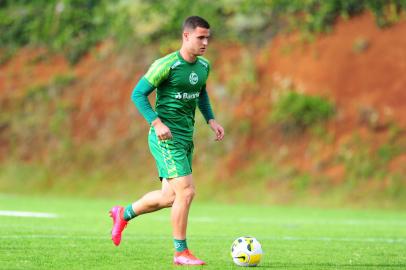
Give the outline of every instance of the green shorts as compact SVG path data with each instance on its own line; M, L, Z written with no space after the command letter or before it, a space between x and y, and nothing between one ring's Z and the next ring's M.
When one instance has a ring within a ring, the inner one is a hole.
M148 141L150 150L156 162L158 173L160 178L174 178L188 175L192 173L192 159L194 146L193 141L181 142L172 139L170 140L159 140L155 133L154 129L152 127L149 132Z

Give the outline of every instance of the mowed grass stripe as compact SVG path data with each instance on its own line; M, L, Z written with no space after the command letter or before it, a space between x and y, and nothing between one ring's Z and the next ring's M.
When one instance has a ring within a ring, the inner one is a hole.
M334 209L319 209L292 207L267 207L261 206L208 204L196 202L191 209L188 240L189 247L199 256L206 260L208 264L204 269L242 269L233 265L229 252L232 241L239 236L250 235L257 237L264 249L264 256L259 269L399 269L406 268L406 227L398 225L405 222L406 213L393 211ZM170 210L166 210L136 218L126 229L121 246L115 248L110 239L111 221L107 213L108 209L117 202L102 200L43 198L37 198L14 196L0 196L0 208L21 211L46 212L58 214L60 218L50 219L42 219L0 216L0 269L180 269L172 266L172 242L170 222Z
M379 242L391 244L406 244L406 238L353 238L349 237L345 238L335 237L337 238L329 237L296 237L292 236L270 237L265 237L261 236L260 240L285 241L305 241L344 242L364 242L369 243ZM44 238L69 239L100 240L104 240L109 239L110 235L106 236L72 235L65 235L57 234L59 235L36 234L32 234L28 235L0 235L0 239L21 239ZM171 237L148 235L141 235L137 236L124 236L125 241L136 241L150 239L171 240ZM213 241L222 239L225 240L230 240L229 237L223 236L196 236L192 238L195 240L209 240Z

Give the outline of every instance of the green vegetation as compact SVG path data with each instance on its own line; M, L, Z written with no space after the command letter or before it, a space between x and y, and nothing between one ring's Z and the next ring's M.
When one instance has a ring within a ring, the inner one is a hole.
M377 147L372 143L360 138L359 136L354 136L351 141L342 147L337 156L338 160L337 161L344 164L346 168L346 177L350 183L354 184L362 181L375 180L382 181L386 179L390 179L390 181L397 181L397 175L401 171L389 173L387 167L390 161L399 155L406 152L406 145L402 142L398 140L388 140Z
M271 120L281 125L282 128L285 133L301 131L307 128L326 121L334 115L334 105L324 98L302 94L294 91L287 91L289 92L282 93L274 103L271 116Z
M68 88L76 79L73 74L61 74L51 78L49 82L45 84L35 85L29 87L20 95L4 97L2 101L2 110L0 114L0 124L4 129L0 137L9 143L9 159L24 160L33 158L37 160L42 160L43 150L44 145L49 145L48 150L55 154L59 151L64 151L68 147L70 139L68 130L70 114L73 108L71 104L62 98Z
M370 45L370 43L368 39L364 37L360 37L356 39L353 44L353 48L352 48L355 53L361 53L368 49L368 48Z
M335 116L335 104L323 98L288 91L271 102L272 90L260 88L258 81L264 79L266 70L258 70L258 46L280 32L301 31L308 42L319 32L329 31L338 17L346 19L364 11L373 12L379 27L386 26L399 20L406 9L405 1L353 0L308 1L262 0L222 0L209 2L205 0L189 1L161 1L53 0L49 1L3 0L0 4L0 65L6 63L22 46L45 47L50 51L41 49L41 53L29 61L33 66L47 60L49 52L62 52L72 65L78 62L83 55L100 42L108 40L122 50L130 48L132 52L113 64L117 71L126 69L125 76L140 66L150 63L149 50L164 52L179 45L180 26L185 16L195 14L206 17L212 25L213 38L221 42L243 42L238 59L225 63L221 71L212 70L211 81L215 96L213 105L221 110L218 116L227 133L227 141L216 145L206 124L197 116L195 175L197 181L210 184L198 191L205 200L229 201L236 197L242 198L254 190L258 196L254 200L272 202L268 195L274 185L290 194L307 195L320 184L329 192L343 186L331 188L328 177L281 164L281 160L288 157L286 148L272 149L274 125L281 126L284 134L301 134L305 131L326 145L333 140L325 124ZM91 78L81 81L74 93L69 91L71 86L79 82L76 74L65 73L24 89L9 89L0 100L0 137L2 160L0 164L0 190L5 192L70 194L74 192L82 195L101 196L140 194L140 188L155 185L155 167L145 142L147 126L143 120L126 128L125 132L116 131L113 122L132 118L135 110L129 101L128 108L110 108L107 103L99 104L95 94L86 91ZM391 126L388 132L393 136L375 148L373 143L352 142L340 149L331 164L345 167L345 181L365 183L375 180L386 183L374 189L374 196L365 196L365 204L373 200L380 191L384 190L382 197L395 204L405 198L404 170L387 171L391 161L406 153L406 149L398 139L400 130ZM361 115L374 133L379 127L379 112L364 110ZM353 41L353 52L360 53L368 49L369 39L361 36ZM283 54L289 54L297 48L292 45L281 48ZM118 96L127 94L111 91L111 101L116 102ZM264 53L264 61L272 61L272 56ZM293 202L295 197L276 201ZM121 187L110 188L119 181ZM78 128L81 136L74 137ZM341 201L347 203L346 193ZM216 59L216 55L209 55L209 59ZM126 64L120 64L125 57Z
M62 1L28 1L21 0L17 1L1 1L0 6L0 47L12 50L16 47L28 45L45 46L54 51L63 51L67 58L72 63L76 63L82 55L98 42L107 37L108 28L111 18L104 1L89 0L85 1L76 0Z
M191 14L197 14L209 19L213 26L214 36L221 39L237 39L243 41L265 41L271 36L281 31L289 31L298 29L306 33L315 33L328 31L338 16L347 18L366 10L372 11L379 26L385 26L399 20L402 10L406 9L406 1L400 0L390 0L386 1L374 0L331 0L327 1L315 0L303 1L261 0L257 1L243 0L235 1L221 0L208 4L206 0L190 1L119 1L111 2L104 0L69 0L59 1L55 0L47 1L4 0L0 2L0 48L5 48L7 52L0 60L3 63L16 48L28 45L45 46L54 51L63 51L68 60L74 65L89 49L102 40L112 37L121 45L136 43L149 43L158 40L162 42L161 46L171 46L173 40L178 39L180 27L183 19Z
M252 235L260 241L264 254L259 267L263 269L400 269L406 268L406 255L404 251L406 243L406 216L404 212L336 209L313 209L298 207L270 207L254 205L242 205L206 204L197 202L192 207L190 215L188 245L195 253L209 264L203 269L242 269L233 264L230 255L230 245L239 236ZM173 247L172 241L169 209L136 218L128 226L124 233L122 243L117 249L110 240L111 221L107 213L108 209L117 203L122 204L129 201L90 200L62 198L7 196L0 194L1 210L44 212L57 214L58 218L40 218L0 216L0 225L2 230L0 250L0 263L4 269L110 269L117 268L154 269L179 269L172 265ZM246 198L256 195L246 193Z

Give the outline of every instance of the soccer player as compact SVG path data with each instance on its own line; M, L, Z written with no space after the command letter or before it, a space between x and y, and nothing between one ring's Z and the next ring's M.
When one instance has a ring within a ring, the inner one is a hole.
M175 252L173 263L180 265L202 265L206 263L195 257L187 247L186 236L189 209L195 193L195 189L192 175L193 135L195 119L195 110L197 106L215 135L217 141L221 141L224 136L224 129L214 118L205 84L210 71L210 64L205 58L201 57L206 51L210 34L210 24L204 19L197 16L190 16L183 23L182 44L180 50L169 54L155 61L133 90L132 99L138 109L150 125L148 139L150 151L155 159L162 188L148 193L127 207L115 206L109 212L113 220L112 239L115 245L120 245L122 232L130 220L143 214L149 213L167 207L172 207L171 214ZM156 99L155 110L153 110L147 98L156 88Z

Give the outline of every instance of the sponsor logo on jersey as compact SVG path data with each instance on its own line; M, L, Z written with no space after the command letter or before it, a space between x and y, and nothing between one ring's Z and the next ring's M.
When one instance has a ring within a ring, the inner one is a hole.
M200 92L188 93L177 92L175 95L175 98L178 99L189 100L198 98L200 96Z
M192 85L193 85L197 84L198 80L198 75L193 71L192 71L189 77L189 80Z

